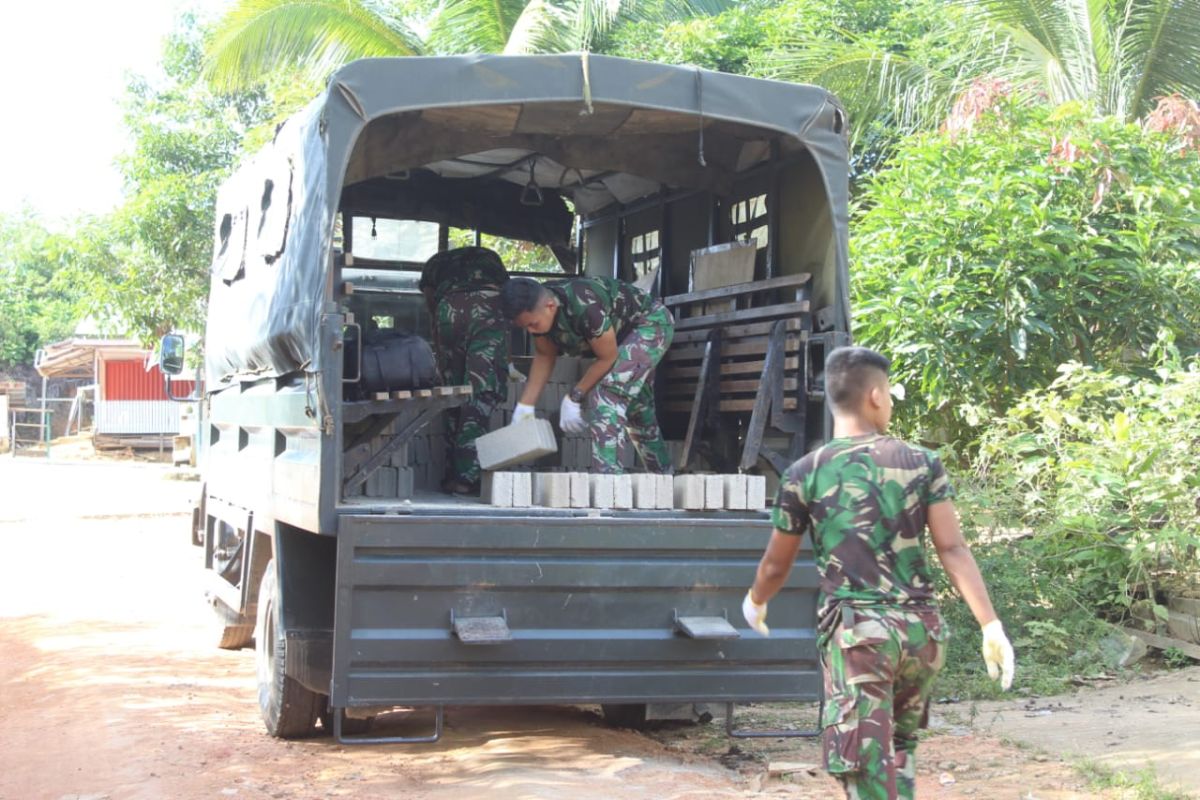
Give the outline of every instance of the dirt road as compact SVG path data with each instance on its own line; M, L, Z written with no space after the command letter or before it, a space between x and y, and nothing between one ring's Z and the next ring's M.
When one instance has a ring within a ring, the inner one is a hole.
M451 709L443 742L418 746L339 746L326 736L288 743L265 736L258 718L252 652L224 652L213 647L211 621L200 599L198 551L188 543L186 507L196 484L168 479L170 467L122 462L60 463L0 457L0 539L5 565L0 601L0 800L279 798L423 799L528 798L698 800L702 798L835 797L836 785L813 768L820 758L812 742L769 740L731 744L717 725L664 728L648 735L606 728L588 708ZM1074 771L1054 757L1015 747L948 722L922 745L918 796L925 798L1072 798L1120 796L1089 792ZM747 722L802 723L813 709L766 705L746 710ZM801 765L785 777L767 777L767 762L794 761ZM397 725L416 732L425 722L398 715ZM1176 712L1195 714L1192 708L1165 706L1164 723Z

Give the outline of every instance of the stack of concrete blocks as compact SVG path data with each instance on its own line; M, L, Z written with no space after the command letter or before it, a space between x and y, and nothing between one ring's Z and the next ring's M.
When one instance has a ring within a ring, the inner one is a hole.
M415 488L425 490L438 490L445 475L446 457L446 442L443 412L436 415L414 435L410 438L409 443L399 449L408 453L401 461L412 468L414 474L413 481ZM396 465L402 459L393 457L393 464Z
M366 497L382 499L407 499L412 497L418 474L424 468L413 464L413 448L411 442L392 451L385 465L375 470L363 485L362 492ZM369 443L372 455L377 454L390 440L395 431L395 422ZM428 439L425 439L425 448L428 452Z
M482 477L481 498L487 503L495 507L529 507L533 505L533 487L532 472L501 472L485 471Z
M535 505L553 508L589 508L591 503L589 474L577 472L540 472L533 475L533 497Z
M674 504L672 475L641 473L636 473L631 475L634 507L638 509L674 509Z
M735 474L729 475L707 474L675 475L673 484L674 508L693 511L714 510L743 510L758 511L766 508L766 476Z

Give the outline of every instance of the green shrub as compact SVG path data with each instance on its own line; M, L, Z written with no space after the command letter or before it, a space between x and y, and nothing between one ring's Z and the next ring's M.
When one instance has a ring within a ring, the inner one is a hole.
M983 422L1002 413L1025 392L1050 384L1060 364L1073 360L1119 371L1136 371L1165 329L1186 354L1200 347L1200 193L1200 159L1182 151L1174 138L1108 119L1096 119L1075 106L1051 110L1006 99L958 137L938 133L911 137L897 148L888 167L869 181L857 205L851 231L854 332L857 342L880 349L894 358L894 380L906 386L907 400L896 409L900 431L936 441L968 443Z
M1200 361L1185 367L1177 359L1160 368L1153 377L1139 380L1076 364L1063 365L1058 378L1045 390L1029 393L983 433L974 475L996 497L1003 498L1002 506L991 510L995 517L1029 529L1039 562L1059 580L1068 582L1097 610L1119 617L1138 596L1157 601L1163 585L1193 585L1200 571L1200 472L1195 468L1200 451Z

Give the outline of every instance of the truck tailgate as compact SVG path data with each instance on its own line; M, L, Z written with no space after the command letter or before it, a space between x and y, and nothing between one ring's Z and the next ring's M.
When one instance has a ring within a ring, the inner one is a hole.
M816 574L806 549L787 586L771 604L771 639L759 638L741 620L740 604L771 531L765 520L723 515L587 518L346 515L339 518L332 699L335 707L430 704L606 703L800 700L818 697L819 678L814 633ZM706 628L732 638L693 638L684 628L704 636ZM700 618L695 625L679 625L680 618Z

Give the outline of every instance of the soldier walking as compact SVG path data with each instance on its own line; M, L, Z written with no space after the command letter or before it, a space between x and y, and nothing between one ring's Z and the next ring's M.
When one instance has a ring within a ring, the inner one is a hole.
M924 532L928 526L933 546L954 587L962 595L982 629L983 655L989 674L1008 690L1013 678L1013 652L962 532L952 499L954 492L937 454L885 435L892 411L888 370L891 363L881 354L859 346L834 349L826 361L826 389L834 419L834 439L793 464L783 476L773 511L774 531L742 608L748 625L766 637L767 603L786 581L805 532L810 533L820 584L818 633L825 692L822 720L825 767L841 781L849 799L882 800L914 797L917 730L926 725L931 684L944 663L948 632L935 601L933 578L925 555Z
M480 247L463 247L436 254L427 261L418 284L433 317L435 345L442 379L446 385L471 385L472 395L468 402L446 414L447 456L446 476L441 488L448 493L470 494L478 491L481 471L475 444L477 438L487 432L490 418L505 396L509 355L509 324L502 311L498 292L510 278L499 256L492 250Z
M534 336L535 354L528 381L512 418L513 425L534 414L534 407L560 353L571 355L594 354L595 360L560 406L560 427L571 434L589 430L592 438L592 472L621 473L620 453L631 441L649 473L671 473L672 463L656 419L652 373L672 341L675 323L669 310L659 301L629 283L613 279L580 277L543 284L527 278L513 278L500 291L506 317ZM585 405L591 410L590 425L584 418Z

